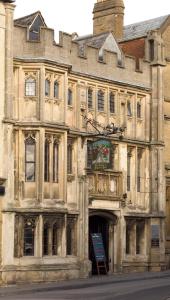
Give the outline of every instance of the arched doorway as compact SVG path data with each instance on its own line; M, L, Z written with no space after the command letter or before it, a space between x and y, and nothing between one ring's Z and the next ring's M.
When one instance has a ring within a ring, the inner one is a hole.
M92 234L95 233L101 233L103 241L104 250L105 250L106 259L107 271L109 271L109 220L106 218L102 216L98 215L93 215L89 217L89 258L92 263L92 274L97 274L97 268L96 263L93 246L92 241ZM101 269L101 273L105 274L105 270L103 268L103 273Z

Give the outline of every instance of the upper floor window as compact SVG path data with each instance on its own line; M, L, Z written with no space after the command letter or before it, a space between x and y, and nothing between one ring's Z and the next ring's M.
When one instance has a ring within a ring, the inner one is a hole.
M141 102L138 101L137 104L137 118L141 118Z
M68 174L72 174L73 164L73 156L72 158L73 154L73 149L72 140L68 140L67 149L67 172Z
M46 79L45 82L45 96L48 96L46 97L50 96L50 84L51 86L50 80Z
M36 96L36 80L34 78L30 77L26 79L25 82L25 96Z
M93 91L90 87L88 90L88 108L91 109L93 108Z
M110 112L111 113L115 113L115 96L113 92L110 92L109 98Z
M54 141L53 146L53 182L58 182L59 165L59 145L57 141Z
M72 104L73 100L73 94L72 89L69 88L68 91L68 104L70 107L73 103Z
M54 98L59 98L59 85L58 81L55 81L54 84Z
M153 61L154 59L154 40L150 40L149 43L149 55L150 61Z
M51 182L56 183L58 182L59 170L59 142L58 137L51 135L46 135L44 150L44 181L47 182Z
M127 116L131 117L132 116L132 112L131 103L129 100L127 103Z
M101 90L99 90L98 93L98 98L97 96L98 100L98 111L104 111L104 92Z
M35 182L35 177L36 159L36 146L35 139L31 137L30 137L25 140L25 181Z
M46 139L45 142L44 157L44 180L45 182L49 182L50 180L50 143L48 139Z

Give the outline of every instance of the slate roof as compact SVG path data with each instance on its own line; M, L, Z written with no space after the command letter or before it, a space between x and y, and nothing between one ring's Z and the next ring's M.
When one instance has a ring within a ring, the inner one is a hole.
M124 36L122 40L121 38L121 41L125 41L134 39L146 36L148 32L149 31L159 29L167 19L170 15L165 15L167 16L163 16L148 20L132 24L128 25L124 27Z
M14 25L30 26L34 20L37 15L40 15L43 21L45 26L46 26L46 24L43 17L42 16L40 11L37 11L29 15L19 18L14 20Z
M105 41L109 34L108 32L106 33L105 33L97 35L88 35L83 37L79 37L74 40L78 42L80 46L82 45L86 45L91 46L97 48L101 48L103 45Z

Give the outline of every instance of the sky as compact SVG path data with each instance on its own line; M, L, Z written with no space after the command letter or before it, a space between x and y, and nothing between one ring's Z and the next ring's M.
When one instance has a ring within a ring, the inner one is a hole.
M92 12L94 4L97 0L30 0L16 0L16 7L14 17L17 18L27 15L38 10L40 10L45 20L47 25L55 30L55 36L57 37L59 31L63 31L72 34L70 33L76 32L80 35L84 35L92 33L93 28L92 23ZM125 8L125 17L124 21L125 25L154 18L160 16L170 14L170 0L160 0L162 1L154 0L124 0Z

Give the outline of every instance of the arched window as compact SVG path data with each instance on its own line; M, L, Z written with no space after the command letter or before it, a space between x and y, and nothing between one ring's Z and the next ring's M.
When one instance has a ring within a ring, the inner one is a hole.
M48 96L46 97L50 96L50 86L51 84L49 80L47 78L45 81L45 96Z
M73 172L73 140L69 139L68 138L67 145L67 172L68 174L72 174Z
M36 146L34 138L30 137L25 140L25 181L35 182L35 177L36 159Z
M55 81L54 84L54 98L59 98L59 85L58 81Z
M141 118L141 103L139 102L137 102L137 118Z
M49 182L50 180L50 144L48 139L46 139L45 142L44 157L44 180L45 182Z
M110 109L110 113L115 113L115 96L113 92L110 92L109 99Z
M36 96L36 80L34 78L30 77L26 79L25 82L25 96Z
M88 108L91 109L93 108L93 91L90 87L88 90Z
M68 92L68 105L71 106L73 101L73 93L71 89L69 87Z
M35 224L34 220L28 219L29 220L25 220L24 225L24 247L23 252L24 256L34 256L34 243L35 235L34 237L35 233Z
M101 90L99 90L98 93L98 111L104 111L104 92Z

